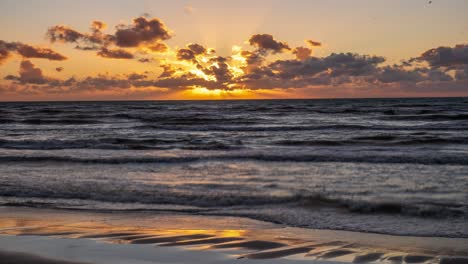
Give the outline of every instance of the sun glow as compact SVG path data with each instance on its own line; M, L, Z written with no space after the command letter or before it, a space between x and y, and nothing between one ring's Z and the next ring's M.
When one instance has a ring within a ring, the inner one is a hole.
M255 95L251 90L245 89L233 89L229 90L221 89L210 89L203 87L197 86L185 92L185 96L189 98L196 99L233 99L251 98Z
M215 89L211 90L204 87L196 87L192 89L191 88L191 93L195 95L212 96L219 96L221 95L223 91L220 89Z

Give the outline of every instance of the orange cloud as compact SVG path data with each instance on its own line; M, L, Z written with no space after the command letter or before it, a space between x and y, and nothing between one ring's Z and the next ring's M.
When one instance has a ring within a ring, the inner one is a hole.
M24 58L35 58L62 61L67 59L67 57L51 49L47 48L36 47L26 44L18 42L7 42L0 40L0 63L4 62L10 57L12 52L16 53Z
M375 91L379 89L397 89L414 93L440 92L444 89L453 93L468 93L468 46L440 47L423 52L420 56L408 60L400 64L387 65L384 57L380 56L341 52L322 57L312 57L313 49L322 46L319 41L305 40L308 46L291 48L288 43L278 40L270 34L256 34L247 39L250 47L233 46L232 55L220 56L216 55L214 50L197 43L189 43L184 48L170 47L164 42L172 37L171 32L160 19L141 16L134 19L130 25L118 25L112 34L105 33L106 23L99 21L92 21L89 32L84 33L62 25L52 26L47 33L48 39L53 42L73 44L77 50L93 50L98 57L109 59L125 59L139 61L143 63L159 63L160 74L130 72L125 74L100 74L78 78L56 79L44 76L43 71L27 59L22 62L17 76L9 75L4 77L10 88L0 87L0 91L12 93L73 94L93 93L138 94L156 93L177 94L181 96L200 97L230 98L236 96L240 98L260 96L289 96L293 93L301 95L309 95L313 92L324 95L333 94L347 96L349 92L362 88L368 91ZM30 59L34 58L60 61L68 58L48 48L41 48L22 43L0 41L0 63L15 55ZM55 66L55 72L61 72L64 68ZM73 72L67 67L67 73Z

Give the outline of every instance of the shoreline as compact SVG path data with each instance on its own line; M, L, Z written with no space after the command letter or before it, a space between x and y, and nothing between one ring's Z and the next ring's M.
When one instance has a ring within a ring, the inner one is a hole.
M130 261L146 250L153 253L144 256L152 259L153 263L173 263L174 257L185 254L188 260L200 253L204 259L201 263L218 263L222 260L228 263L240 261L279 261L284 264L293 261L306 261L314 263L359 262L374 262L401 263L404 259L408 263L465 263L468 259L468 238L454 238L399 236L343 231L296 228L239 217L190 215L173 213L147 213L141 212L111 213L83 212L54 209L40 209L9 207L0 207L0 256L15 252L13 259L29 254L51 259L56 259L72 262L102 264L111 259L108 254L116 254L115 252L127 252L120 263L146 263ZM85 257L93 252L95 259ZM167 256L164 262L161 256ZM158 255L152 255L156 250Z

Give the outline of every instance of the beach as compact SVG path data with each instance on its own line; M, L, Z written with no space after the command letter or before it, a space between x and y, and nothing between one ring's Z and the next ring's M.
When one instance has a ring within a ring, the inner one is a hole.
M396 236L340 231L295 228L238 217L222 217L146 212L121 213L111 212L79 212L71 210L58 210L3 207L0 211L0 255L3 263L48 263L91 263L95 264L120 263L303 263L365 263L369 262L390 263L465 263L468 259L467 239L455 238Z

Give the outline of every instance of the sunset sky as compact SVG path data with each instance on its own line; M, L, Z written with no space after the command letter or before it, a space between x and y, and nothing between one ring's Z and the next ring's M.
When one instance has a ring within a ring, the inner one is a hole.
M1 0L0 5L0 101L23 100L108 100L306 98L391 97L468 96L468 0L393 0L356 0L352 1L320 0L187 1L125 0L80 1L64 0Z

